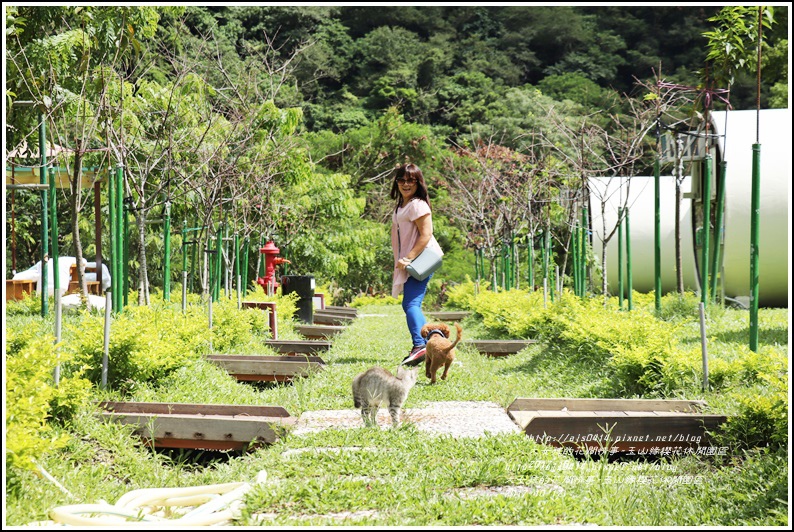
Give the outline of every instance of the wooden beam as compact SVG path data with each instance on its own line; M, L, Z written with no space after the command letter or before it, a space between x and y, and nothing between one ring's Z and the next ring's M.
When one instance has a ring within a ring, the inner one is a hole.
M327 305L321 310L329 311L333 311L345 313L355 315L357 315L358 312L357 308L352 307L340 306Z
M348 325L355 318L347 317L343 317L325 314L321 314L315 311L313 315L313 323L317 325L324 325L341 326Z
M280 353L287 354L314 353L326 351L331 347L331 342L322 340L266 340L264 344L269 346Z
M296 377L305 377L316 371L324 370L325 362L318 356L299 356L295 355L283 356L235 355L223 355L215 354L206 356L207 360L217 364L238 380L251 381L274 381L283 382L291 380Z
M651 452L655 454L676 449L693 448L707 445L707 433L714 430L727 420L726 416L686 413L659 416L652 412L633 413L629 415L603 412L579 412L574 415L559 413L555 415L541 415L530 418L523 431L535 441L556 447L564 447L593 454L607 451L612 452Z
M466 311L441 311L437 312L429 312L426 314L436 320L443 321L460 321L470 315L470 312Z
M283 407L236 405L209 405L197 404L104 402L99 404L103 411L99 414L104 419L135 426L134 432L152 447L172 447L202 449L237 449L244 450L263 444L273 443L295 425L296 421Z
M560 411L564 409L568 411L625 411L648 412L656 411L679 412L701 412L707 403L701 400L676 400L654 399L625 399L619 398L613 399L591 398L516 398L508 408L508 413L519 411Z
M310 339L327 338L332 337L341 333L347 328L343 326L323 325L297 325L297 331L303 336Z
M529 339L517 340L478 340L463 340L461 343L465 345L472 345L481 353L490 356L504 356L517 353L531 345L538 343L538 341Z

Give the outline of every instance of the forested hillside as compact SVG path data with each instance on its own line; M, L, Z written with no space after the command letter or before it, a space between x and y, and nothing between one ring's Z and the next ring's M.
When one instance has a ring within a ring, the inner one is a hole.
M164 239L162 222L167 205L172 219L172 281L180 282L183 253L192 253L191 288L206 292L211 274L192 248L184 247L180 228L197 228L195 249L205 249L220 233L253 250L242 267L249 282L259 273L257 246L272 238L292 262L291 272L310 273L339 287L339 298L382 290L390 284L391 260L387 232L391 170L406 159L420 164L429 180L437 237L448 255L443 278L451 283L473 274L475 261L482 258L494 276L498 262L520 257L547 232L552 237L552 260L567 274L568 253L586 176L648 174L653 163L659 124L684 120L708 109L735 108L786 107L788 95L788 8L779 6L763 15L760 94L756 85L758 8L665 5L661 6L225 6L151 7L6 6L6 150L32 148L14 164L35 167L42 122L49 142L67 149L54 163L76 184L84 168L123 168L124 203L129 223L129 277L140 298L163 285ZM57 191L60 253L94 259L94 194L69 188ZM41 243L40 199L34 194L6 195L5 209L15 211L6 253L21 270L39 261Z

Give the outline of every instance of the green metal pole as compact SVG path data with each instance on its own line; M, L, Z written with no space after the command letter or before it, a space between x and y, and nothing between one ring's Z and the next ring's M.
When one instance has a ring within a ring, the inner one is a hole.
M260 256L259 265L259 267L257 272L257 276L260 277L264 277L264 261L263 259L262 261ZM264 246L265 242L264 235L260 235L260 244L259 248L260 250ZM261 252L260 255L261 256Z
M549 263L548 273L549 275L549 293L551 302L555 302L555 292L556 280L555 269L552 267L556 264L553 259L550 228L548 229L547 236L548 240L547 240Z
M238 296L238 307L240 303L241 289L241 283L242 281L240 273L240 262L239 257L240 253L239 242L239 235L235 230L233 243L234 249L234 282Z
M534 291L534 240L532 234L528 234L528 283L530 291Z
M117 293L121 292L118 284L119 278L116 266L117 260L117 246L116 242L117 238L116 225L116 204L115 199L116 189L115 185L116 175L113 171L108 171L108 186L107 190L109 223L108 222L109 238L109 271L111 278L111 305L113 310L116 310Z
M582 251L580 263L580 266L582 270L582 297L587 296L587 207L582 207L582 236L581 240L582 244Z
M191 293L195 291L196 272L200 266L198 265L200 260L198 239L199 235L196 235L195 240L197 241L192 245L191 250L190 283L190 287ZM195 223L198 223L197 219ZM200 274L198 277L200 278Z
M47 268L49 257L48 243L50 238L48 224L48 189L41 189L42 216L41 239L41 268L40 272L41 286L41 316L45 318L48 314L48 299L49 277ZM39 113L39 132L40 166L39 172L40 176L40 184L44 185L48 184L47 158L46 143L46 130L45 119L43 113ZM57 278L57 272L54 272Z
M759 294L759 253L760 231L760 158L761 146L758 142L752 146L753 154L751 209L751 254L750 277L750 339L749 346L752 351L757 352L758 348L758 337L759 333L758 326Z
M701 300L705 307L708 301L709 273L708 260L709 262L710 240L710 216L712 159L710 155L706 155L704 159L704 171L702 204L703 220L702 232L701 267Z
M618 209L618 215L619 219L618 224L618 293L619 309L623 311L623 303L624 289L623 278L624 280L623 271L623 209L622 207Z
M60 283L59 256L59 250L58 239L59 235L57 219L57 209L56 180L52 169L50 166L48 173L50 200L50 221L51 243L53 266L53 280L54 292L57 301L59 299ZM98 278L101 282L101 277Z
M625 220L626 228L625 232L626 246L626 260L627 264L626 268L627 276L627 286L628 308L629 311L633 309L632 294L633 289L632 272L631 250L630 239L630 223L629 210L626 208L625 215Z
M571 251L572 266L571 270L573 279L573 293L578 296L581 295L580 290L579 267L579 261L578 228L575 224L571 232L571 243L570 247Z
M123 165L119 163L117 167L116 189L115 194L116 229L117 235L116 241L115 258L118 281L118 293L116 296L116 303L115 308L116 312L121 312L123 305L123 297L125 289L123 266L123 245L124 241L123 228Z
M130 240L129 229L129 207L125 204L122 209L123 217L122 256L122 279L123 283L122 306L119 310L123 310L123 307L128 305L129 289L129 244Z
M655 308L658 313L661 309L661 239L660 216L660 164L658 158L654 161L654 180L655 192L654 203L655 207L654 222L654 259L655 277Z
M543 277L548 283L549 275L549 256L548 252L549 248L549 230L547 227L543 236L542 269Z
M165 301L170 301L170 290L171 286L170 271L171 254L170 235L170 209L171 205L170 201L166 201L165 205L164 228L164 282L163 289Z
M188 252L187 235L187 220L183 219L183 226L181 231L182 241L181 239L182 245L182 307L183 313L186 308L187 290L187 256Z
M717 290L717 280L720 269L721 257L721 249L724 232L723 226L725 194L726 172L727 162L722 160L717 186L717 196L715 228L715 240L712 253L711 272L712 272L711 285L711 294L713 299L716 298Z
M215 272L213 290L213 300L218 302L220 295L221 265L222 242L223 234L223 224L222 221L219 225L216 236L216 251L214 267L215 265Z
M244 256L243 261L243 296L247 296L249 277L249 261L250 241L249 237L245 237L243 241Z

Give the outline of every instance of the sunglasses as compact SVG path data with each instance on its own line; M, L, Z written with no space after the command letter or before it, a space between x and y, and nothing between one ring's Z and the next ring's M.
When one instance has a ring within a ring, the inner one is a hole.
M400 184L408 184L412 185L417 183L417 179L412 179L398 178L396 181Z

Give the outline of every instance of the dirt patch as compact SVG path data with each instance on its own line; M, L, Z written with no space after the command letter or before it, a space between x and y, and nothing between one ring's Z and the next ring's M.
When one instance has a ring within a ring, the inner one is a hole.
M560 486L552 484L542 484L544 485L532 486L511 485L499 486L484 486L461 488L445 492L449 496L456 496L462 499L473 499L485 497L502 496L512 497L529 493L552 492L563 493L565 490Z

